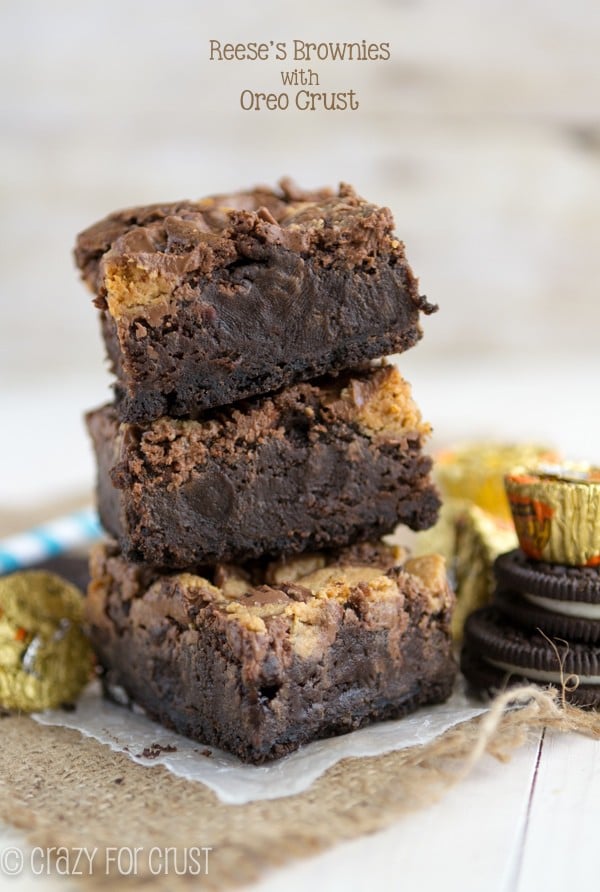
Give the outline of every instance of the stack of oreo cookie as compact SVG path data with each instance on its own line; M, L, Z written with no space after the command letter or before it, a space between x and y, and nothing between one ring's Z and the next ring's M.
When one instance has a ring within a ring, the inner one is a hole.
M179 731L257 762L284 754L308 740L351 729L372 720L397 716L450 695L455 670L450 645L451 593L438 555L411 560L380 540L400 523L418 531L434 524L441 500L430 476L432 461L421 449L430 431L397 368L378 361L382 354L405 351L421 338L420 314L435 310L420 293L387 209L365 202L350 188L304 193L285 180L279 190L260 188L237 194L132 209L114 214L79 235L75 256L84 278L93 291L116 384L114 402L87 415L98 464L98 507L103 526L114 539L94 549L88 600L89 630L111 691L118 686L152 716Z
M461 665L462 671L474 686L491 692L502 689L505 685L527 681L559 687L569 701L584 706L598 706L600 702L600 566L572 566L539 560L529 557L519 548L498 557L494 566L496 588L493 603L471 614L465 625Z

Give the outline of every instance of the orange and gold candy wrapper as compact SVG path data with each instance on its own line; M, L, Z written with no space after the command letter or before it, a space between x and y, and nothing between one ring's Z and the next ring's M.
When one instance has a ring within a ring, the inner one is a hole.
M31 712L74 702L92 674L94 660L91 648L81 629L83 617L83 597L77 588L54 574L43 571L24 571L0 578L0 709Z
M581 464L563 463L559 465L540 465L518 468L506 476L505 485L520 546L529 557L553 563L575 566L600 566L600 468Z
M438 523L431 529L418 534L415 549L417 554L439 552L446 559L451 584L458 596L452 619L452 634L456 641L462 639L464 622L470 613L488 603L495 587L493 568L494 562L498 555L517 547L517 538L511 521L494 515L465 500L447 499L443 505Z
M495 586L493 564L498 555L518 546L504 484L504 477L515 465L557 460L557 455L550 447L532 443L512 443L489 441L472 441L458 444L439 453L435 460L434 473L444 499L440 520L432 529L418 535L417 551L438 551L446 557L457 599L452 628L454 637L460 640L466 617L474 610L490 602Z
M445 497L466 500L493 515L511 522L512 518L504 486L504 475L516 466L527 465L535 463L556 461L558 457L554 451L545 446L533 444L501 443L481 441L465 443L439 453L435 462L435 476Z

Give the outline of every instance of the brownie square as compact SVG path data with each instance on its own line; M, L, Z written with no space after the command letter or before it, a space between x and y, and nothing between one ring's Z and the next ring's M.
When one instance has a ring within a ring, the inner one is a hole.
M274 562L262 561L240 567L223 565L181 573L161 573L146 565L127 563L114 544L100 544L93 550L87 608L90 635L105 671L106 689L119 686L154 719L185 735L232 752L245 761L260 763L283 755L309 741L353 730L371 721L400 717L423 704L445 701L451 691L456 670L451 648L450 621L453 597L447 583L443 559L436 555L405 561L397 550L381 545L368 545Z
M118 540L126 558L173 569L219 561L243 561L260 556L286 554L345 545L382 536L402 523L418 531L435 523L440 499L430 477L431 459L422 453L422 442L430 431L412 398L410 388L394 366L384 366L298 384L272 395L206 414L202 419L185 421L164 417L145 426L120 423L112 405L91 413L87 419L98 459L98 505L103 526Z
M360 199L351 187L342 184L337 194L327 190L304 192L285 179L279 191L264 187L232 195L134 208L112 214L79 235L75 252L77 262L101 312L104 339L117 381L115 393L119 419L145 423L165 414L181 418L335 370L353 367L368 359L406 350L420 339L419 313L435 310L419 293L418 284L406 260L403 245L394 234L391 212Z

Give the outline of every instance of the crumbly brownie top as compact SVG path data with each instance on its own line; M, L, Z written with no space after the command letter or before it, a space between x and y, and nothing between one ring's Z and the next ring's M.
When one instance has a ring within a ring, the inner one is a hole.
M333 616L342 608L349 608L368 621L370 606L396 605L412 598L419 600L425 612L434 615L449 610L455 601L448 585L444 559L437 554L404 560L402 552L383 544L370 547L369 564L355 563L360 553L352 549L343 549L334 554L303 555L297 559L265 563L258 562L241 567L218 565L204 575L199 574L203 571L160 574L145 565L129 564L121 558L115 545L103 543L93 548L91 591L111 585L111 579L117 582L121 599L135 602L135 620L150 625L154 614L167 615L182 628L193 628L201 622L203 610L208 607L219 610L224 620L238 624L248 631L256 633L273 632L284 627L291 637L294 650L307 656L324 636Z
M307 430L309 436L316 436L337 424L350 425L367 437L401 445L411 438L421 443L431 433L430 425L423 420L411 393L410 385L402 377L396 367L385 365L291 386L275 394L209 412L202 420L179 420L165 416L143 427L118 423L114 409L107 407L100 411L110 439L117 437L116 450L122 459L127 454L126 473L139 482L179 487L187 480L194 468L213 458L226 461L229 455L236 461L241 451L254 448L268 439L285 439L296 429Z
M404 246L393 234L394 221L390 209L378 207L359 197L351 186L342 183L336 193L328 189L305 191L298 188L288 179L282 179L277 190L261 187L231 195L218 195L198 201L185 201L134 208L116 212L81 233L76 241L75 258L85 280L97 296L98 306L108 309L115 318L130 310L162 301L177 288L197 285L199 279L212 276L218 269L242 262L260 261L274 245L310 258L323 267L370 271L382 255L390 264L405 263Z

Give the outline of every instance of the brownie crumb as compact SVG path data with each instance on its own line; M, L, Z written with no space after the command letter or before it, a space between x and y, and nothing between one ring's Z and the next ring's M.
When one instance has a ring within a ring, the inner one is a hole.
M173 745L162 745L158 743L152 743L149 747L145 747L141 753L136 754L137 758L141 757L149 759L154 759L159 757L163 753L168 753L177 751L177 747Z
M70 702L66 703L61 704L61 710L67 713L72 713L76 711L77 707L76 703Z

